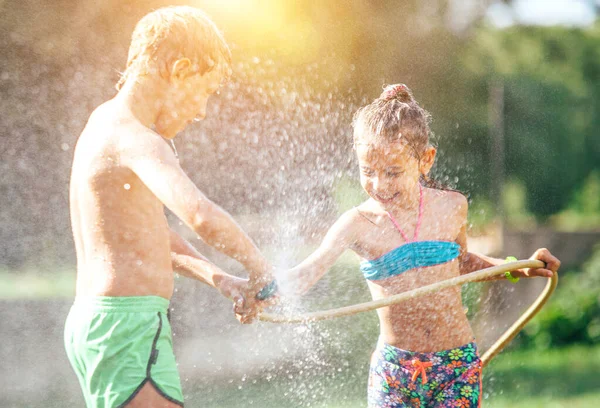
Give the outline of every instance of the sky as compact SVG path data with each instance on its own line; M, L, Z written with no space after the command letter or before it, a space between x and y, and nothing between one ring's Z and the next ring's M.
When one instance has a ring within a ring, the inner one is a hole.
M596 18L596 12L595 7L600 6L600 0L517 0L512 7L500 2L493 4L487 11L486 16L491 23L500 27L506 27L514 24L537 25L555 25L576 26L583 27L592 24Z

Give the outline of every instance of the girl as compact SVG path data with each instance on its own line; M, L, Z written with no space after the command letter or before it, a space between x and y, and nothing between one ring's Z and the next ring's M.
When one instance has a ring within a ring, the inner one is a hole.
M373 299L383 298L504 262L468 253L466 245L467 199L459 192L428 187L432 184L427 176L434 162L436 150L429 142L430 116L414 99L409 88L401 84L386 87L380 97L356 113L354 119L354 144L360 167L360 182L370 198L359 206L343 214L328 232L321 246L301 264L286 273L284 292L304 293L317 282L347 247L363 258L360 268L368 283ZM438 292L434 295L379 309L380 333L378 345L372 357L368 391L369 407L475 407L479 405L481 394L481 365L474 336L462 306L460 288L452 287ZM514 271L513 276L551 276L561 263L546 250L541 248L531 258L546 261L546 269Z

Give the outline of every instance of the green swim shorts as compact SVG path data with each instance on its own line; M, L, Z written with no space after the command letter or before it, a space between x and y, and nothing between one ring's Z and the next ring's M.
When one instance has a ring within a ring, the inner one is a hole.
M172 346L171 327L167 318L169 300L156 296L144 296L142 297L104 297L76 298L66 320L64 338L67 354L79 380L88 408L113 408L126 406L148 382L165 398L183 407L183 395Z

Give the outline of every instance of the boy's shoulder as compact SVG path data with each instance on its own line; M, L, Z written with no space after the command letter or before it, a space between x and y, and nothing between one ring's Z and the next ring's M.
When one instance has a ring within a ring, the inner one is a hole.
M125 114L113 101L108 101L96 108L89 117L87 124L77 142L76 156L83 156L87 159L94 157L113 158L105 163L128 167L141 159L145 160L149 159L164 162L176 161L175 154L169 143L157 133L143 124L133 116Z
M109 129L112 136L112 140L119 153L126 154L128 153L137 155L142 154L151 154L163 152L172 152L171 148L168 144L158 133L146 126L131 114L124 113L122 108L112 100L98 107L90 117L90 122L94 122L94 128L100 128Z

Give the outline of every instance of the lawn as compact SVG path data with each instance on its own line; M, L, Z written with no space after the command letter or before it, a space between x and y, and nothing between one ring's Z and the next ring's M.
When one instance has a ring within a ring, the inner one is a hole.
M506 407L519 408L523 407L532 408L540 407L549 408L567 407L572 408L588 408L600 406L600 344L592 348L572 346L568 348L536 352L522 350L505 352L490 364L483 386L492 390L486 406L494 408L502 408Z
M308 356L300 361L283 361L274 365L270 363L242 377L234 376L223 380L223 373L216 373L220 380L211 380L210 375L200 377L194 372L183 373L182 378L187 407L232 408L255 406L266 408L311 407L336 408L364 408L366 404L366 383L369 355L376 341L377 323L375 314L363 314L320 323L314 333L319 335L321 348L314 357ZM593 347L571 346L559 349L537 350L509 349L502 353L484 370L483 407L498 408L554 408L562 407L577 408L600 407L600 343ZM0 271L0 299L6 300L51 298L56 299L73 299L74 272L67 267L53 274L50 280L47 275L24 271L20 274ZM368 300L368 294L361 276L355 272L355 259L345 259L315 287L309 302L313 310ZM55 402L60 405L61 396L46 396L45 400ZM33 396L24 396L29 404L9 406L32 406Z
M600 345L593 347L572 346L567 348L543 351L525 350L506 351L497 357L484 372L484 394L483 407L498 408L560 408L587 408L600 406ZM267 408L298 407L351 408L362 408L366 406L365 390L367 365L349 359L339 359L340 367L333 366L304 371L277 369L270 373L231 379L226 384L208 383L184 385L188 405L227 408L246 406L257 406Z

